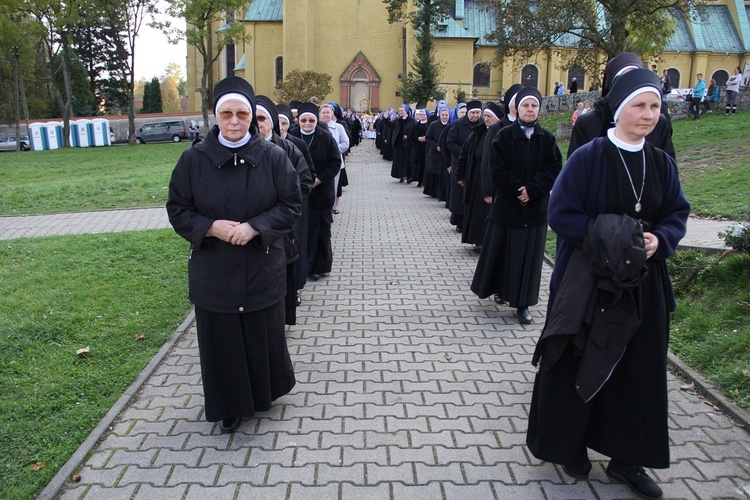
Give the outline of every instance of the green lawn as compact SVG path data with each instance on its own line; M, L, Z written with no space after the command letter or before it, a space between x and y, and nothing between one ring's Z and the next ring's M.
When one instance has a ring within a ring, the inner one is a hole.
M11 240L2 241L0 253L0 498L33 498L39 493L146 365L184 319L192 307L187 298L187 243L171 230ZM77 357L76 350L90 347L90 355ZM39 462L45 464L39 471L32 471L31 466Z
M166 202L168 185L172 169L189 143L176 143L133 145L120 145L102 148L73 148L43 151L0 153L0 214L30 214L154 206L162 206Z

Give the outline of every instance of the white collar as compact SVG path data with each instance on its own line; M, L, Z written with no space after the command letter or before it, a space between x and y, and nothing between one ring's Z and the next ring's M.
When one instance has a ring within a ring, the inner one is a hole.
M637 152L642 150L645 143L645 139L641 140L640 144L636 144L636 145L628 143L622 140L615 135L615 127L608 129L607 134L608 139L616 146L621 149L626 151L633 152Z
M238 148L243 146L247 144L251 139L251 135L249 130L244 137L238 141L234 142L228 140L221 135L221 133L218 134L218 139L221 144L228 148Z

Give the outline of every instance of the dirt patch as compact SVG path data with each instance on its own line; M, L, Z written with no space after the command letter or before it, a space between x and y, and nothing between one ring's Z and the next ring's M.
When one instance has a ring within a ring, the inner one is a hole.
M750 152L750 145L728 149L719 146L688 151L682 156L687 158L678 162L680 170L683 174L721 170L737 165L738 160L746 161Z

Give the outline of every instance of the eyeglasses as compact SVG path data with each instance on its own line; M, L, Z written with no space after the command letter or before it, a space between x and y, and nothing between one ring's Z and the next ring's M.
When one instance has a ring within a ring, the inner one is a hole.
M235 112L226 110L224 111L220 111L219 114L220 118L224 120L231 120L233 116L236 116L238 120L242 120L245 121L251 119L251 113L248 111L242 110Z
M257 121L260 123L266 122L267 118L265 115L259 114L256 117Z
M313 123L313 124L317 122L317 120L313 118L302 118L298 120L301 123Z

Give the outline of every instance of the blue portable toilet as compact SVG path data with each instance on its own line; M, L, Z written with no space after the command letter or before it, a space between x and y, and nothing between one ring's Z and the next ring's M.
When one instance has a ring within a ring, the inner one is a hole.
M44 124L47 133L48 149L55 149L63 147L62 124L61 122L51 121Z
M77 121L73 120L69 120L69 142L71 147L79 147L79 139L77 131Z
M33 123L29 125L29 135L31 148L35 151L48 150L49 148L46 129L45 125L41 123Z
M109 120L101 118L95 118L92 120L93 130L93 146L107 146L111 145L109 134Z
M80 119L76 121L76 125L75 129L78 140L78 147L89 147L93 146L92 137L93 128L91 120L85 119Z

